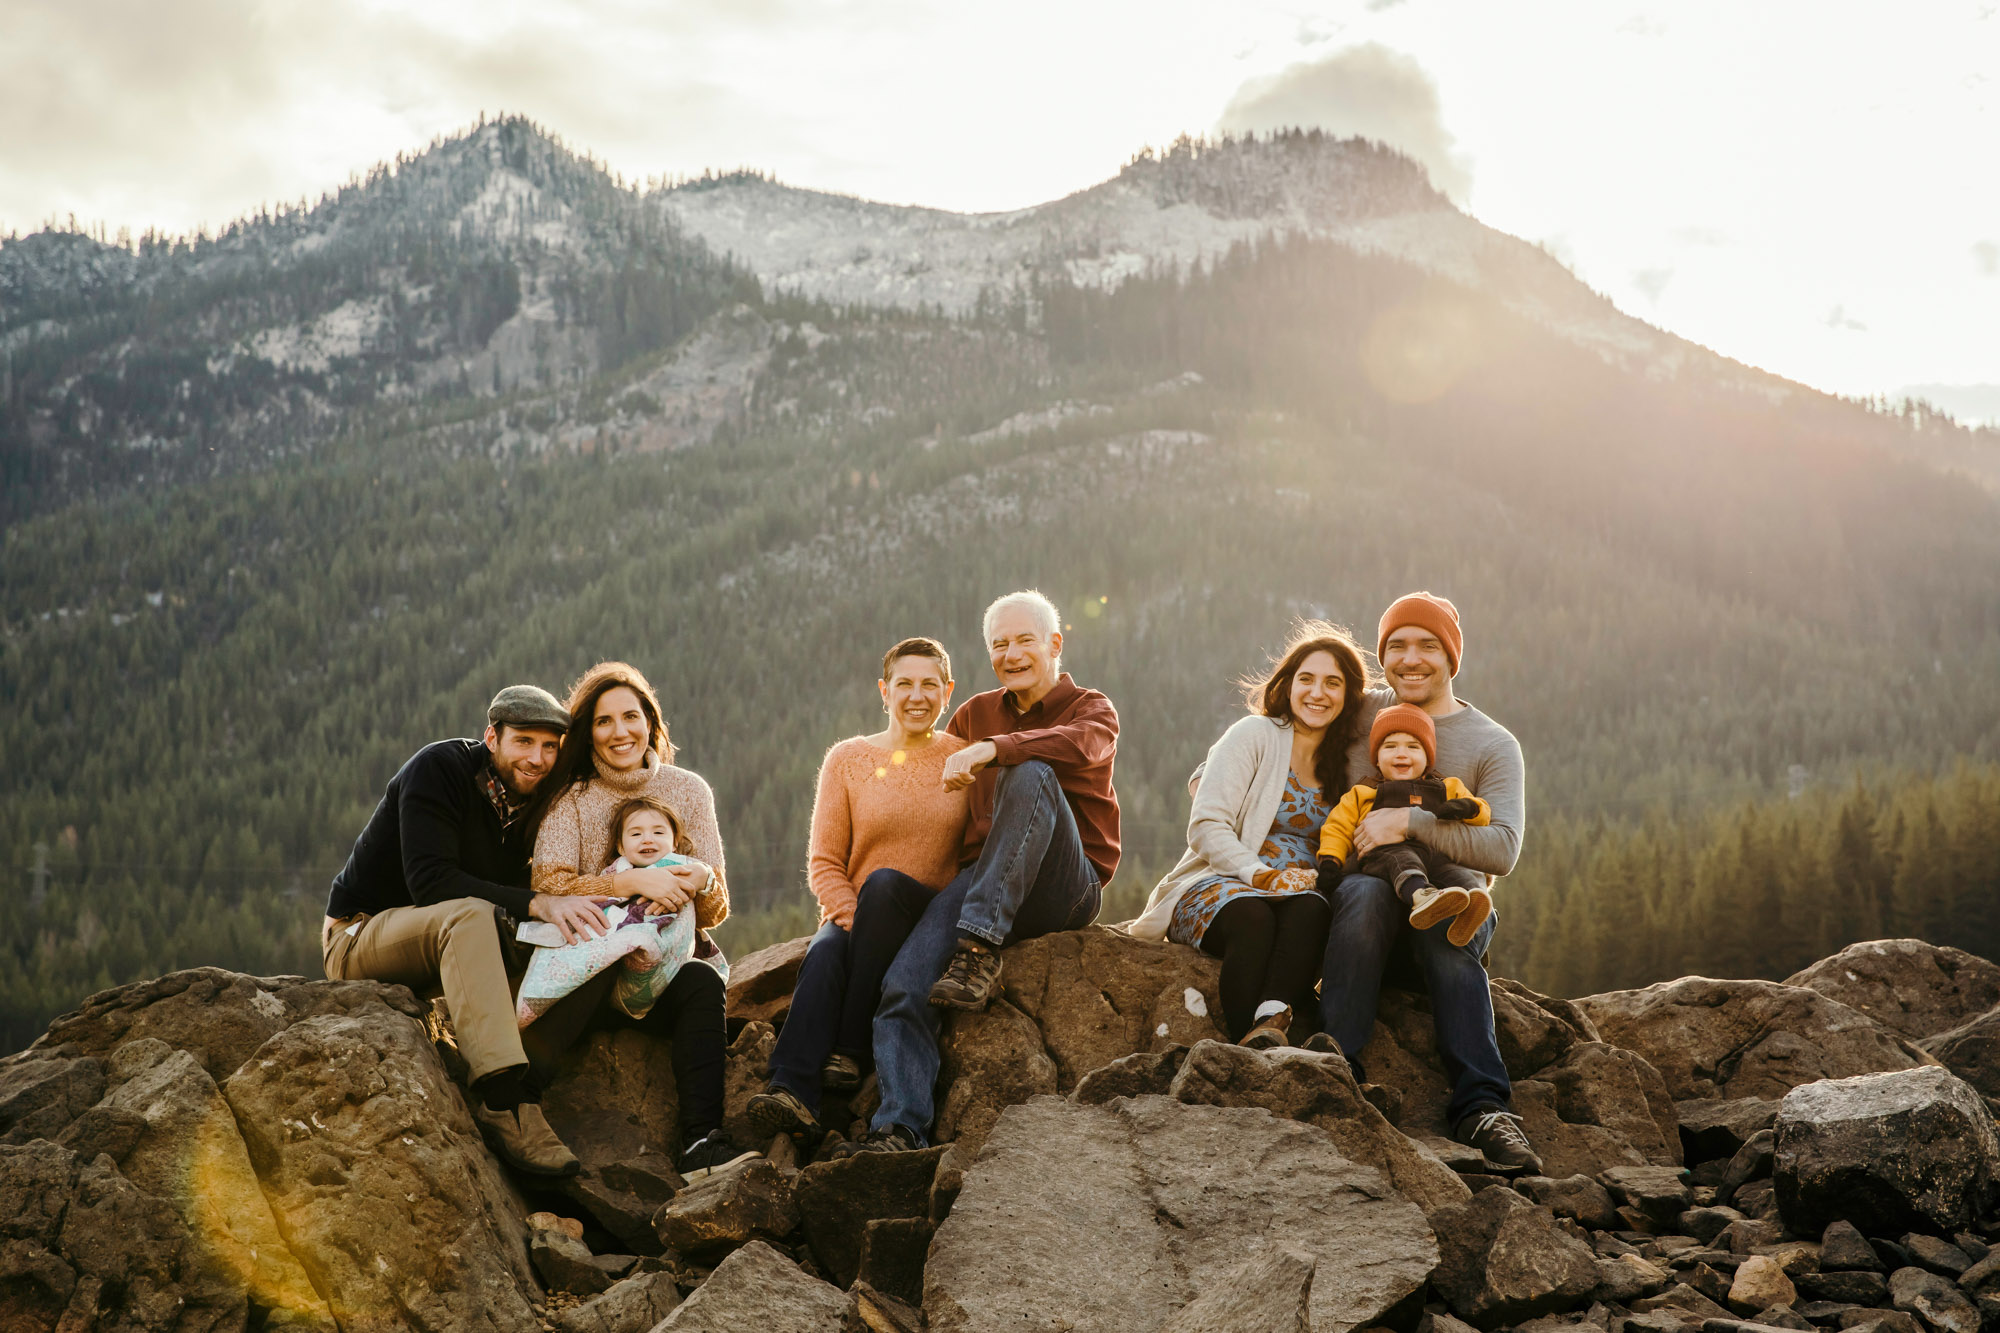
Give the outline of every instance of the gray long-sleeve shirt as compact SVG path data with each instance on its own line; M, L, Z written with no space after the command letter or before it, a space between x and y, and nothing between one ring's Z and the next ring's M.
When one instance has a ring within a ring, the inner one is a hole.
M1421 809L1410 810L1409 836L1468 869L1495 875L1510 874L1518 858L1525 826L1525 770L1521 748L1513 735L1478 709L1460 699L1461 710L1434 720L1437 746L1436 762L1430 772L1457 778L1491 808L1491 822L1482 828L1439 818ZM1348 779L1351 785L1373 772L1373 759L1367 752L1367 736L1377 711L1396 700L1392 689L1372 689L1357 721L1357 738L1348 752Z

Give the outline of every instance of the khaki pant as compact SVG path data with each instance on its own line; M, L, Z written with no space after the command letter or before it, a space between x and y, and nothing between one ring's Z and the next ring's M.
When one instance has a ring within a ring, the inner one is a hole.
M323 942L325 974L332 980L371 980L407 985L421 995L443 989L458 1042L473 1079L526 1063L502 951L494 905L482 899L462 898L431 906L396 907L364 918L350 936L351 922L330 927Z

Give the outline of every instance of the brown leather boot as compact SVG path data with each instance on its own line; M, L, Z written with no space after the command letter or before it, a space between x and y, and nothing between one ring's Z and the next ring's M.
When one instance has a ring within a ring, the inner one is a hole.
M578 1173L581 1163L553 1131L538 1103L525 1101L510 1110L489 1107L481 1103L474 1106L473 1117L490 1145L509 1165L527 1174L554 1177L569 1177Z

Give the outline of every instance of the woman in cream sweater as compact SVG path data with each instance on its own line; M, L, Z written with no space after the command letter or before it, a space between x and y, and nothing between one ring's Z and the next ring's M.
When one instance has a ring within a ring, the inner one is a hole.
M671 912L693 903L700 931L718 925L730 912L723 853L712 791L702 777L673 765L674 752L656 695L640 671L620 661L593 666L573 686L566 706L572 721L554 772L542 785L545 803L531 813L536 828L531 876L534 892L609 897L645 896ZM670 1041L682 1127L677 1169L690 1180L745 1163L757 1154L734 1146L723 1132L725 1042L723 977L712 967L691 964L680 969L643 1020L629 1019L606 1001L614 974L607 971L552 1006L522 1035L533 1053L562 1049L590 1026L636 1025ZM625 801L644 794L671 807L694 849L694 860L670 867L655 866L604 873L617 854L612 816ZM697 960L716 952L704 934L698 937Z
M1347 787L1345 767L1351 729L1367 694L1367 669L1358 647L1346 630L1323 621L1301 622L1270 672L1245 684L1250 715L1233 724L1211 748L1194 793L1187 852L1151 894L1145 912L1128 927L1135 936L1190 944L1223 961L1220 985L1224 1022L1232 1039L1261 1048L1286 1044L1295 1006L1309 1010L1331 915L1330 905L1315 889L1318 835L1333 802Z
M936 640L918 637L895 643L884 656L879 687L888 723L881 732L841 740L824 757L811 822L808 883L820 906L821 923L801 967L792 1004L770 1062L770 1083L746 1109L760 1135L788 1134L816 1141L822 1092L849 1093L858 1087L871 1049L873 1020L887 969L932 898L957 872L969 807L970 788L945 789L943 763L966 742L936 729L948 710L953 688L949 656Z

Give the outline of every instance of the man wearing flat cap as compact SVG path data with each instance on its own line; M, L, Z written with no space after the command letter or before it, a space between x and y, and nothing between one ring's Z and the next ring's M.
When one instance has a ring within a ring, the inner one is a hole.
M535 789L552 770L569 717L559 701L540 687L514 684L493 697L483 739L448 739L424 746L398 770L332 884L322 933L325 974L332 980L368 979L407 985L421 993L443 991L470 1075L474 1118L500 1155L526 1173L553 1176L573 1175L580 1164L549 1126L530 1086L504 959L497 913L552 922L570 939L601 929L602 915L591 899L534 894L529 887L530 843L522 816Z

